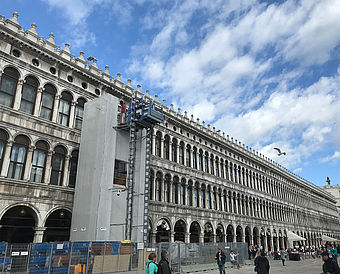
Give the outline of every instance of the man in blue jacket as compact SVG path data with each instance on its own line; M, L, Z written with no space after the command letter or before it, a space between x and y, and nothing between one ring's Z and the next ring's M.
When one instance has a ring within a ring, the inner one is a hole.
M219 248L218 247L217 252L215 258L216 262L217 260L217 266L218 264L220 274L226 274L225 270L225 266L226 256L224 252Z

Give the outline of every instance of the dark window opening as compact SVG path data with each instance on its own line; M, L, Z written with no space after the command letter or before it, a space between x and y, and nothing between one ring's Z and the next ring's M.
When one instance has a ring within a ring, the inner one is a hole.
M73 82L73 77L69 75L68 77L67 75L67 79L69 82Z
M13 56L17 57L18 59L21 55L21 52L19 50L15 49L12 51Z
M39 61L36 59L32 59L32 64L35 66L39 66Z
M83 82L82 81L82 85L81 83L83 89L87 89L87 83Z
M113 183L119 185L126 186L127 168L127 163L123 161L119 160L115 160L114 173L114 179Z
M56 74L56 68L52 67L50 67L50 71L52 74Z
M100 94L100 90L99 89L95 89L95 94L99 96Z

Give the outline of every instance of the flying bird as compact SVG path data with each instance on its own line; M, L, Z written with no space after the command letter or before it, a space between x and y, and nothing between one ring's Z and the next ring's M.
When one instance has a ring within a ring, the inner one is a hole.
M285 155L286 155L286 152L280 152L282 151L278 148L273 148L278 151L278 156Z

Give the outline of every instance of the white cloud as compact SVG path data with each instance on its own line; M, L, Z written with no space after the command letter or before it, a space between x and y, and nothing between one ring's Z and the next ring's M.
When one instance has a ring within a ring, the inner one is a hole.
M340 159L340 151L335 151L333 154L333 155L328 156L321 159L320 162L324 163L334 161L336 161Z

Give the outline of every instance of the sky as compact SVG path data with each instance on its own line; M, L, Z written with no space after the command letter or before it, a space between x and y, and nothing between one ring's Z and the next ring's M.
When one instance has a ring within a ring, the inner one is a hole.
M314 184L324 187L327 175L331 180L331 184L340 184L340 0L268 1L244 0L189 0L185 1L151 0L1 0L0 13L9 19L16 10L19 14L19 23L27 30L34 21L37 25L38 34L47 39L50 32L54 32L56 44L63 48L67 41L70 45L71 53L78 57L80 51L97 59L99 68L103 70L108 64L111 75L121 72L124 83L130 78L134 87L141 83L143 93L148 89L153 97L156 93L160 101L165 99L168 106L172 103L176 107L213 126L254 149ZM273 147L279 147L288 154L279 157Z

